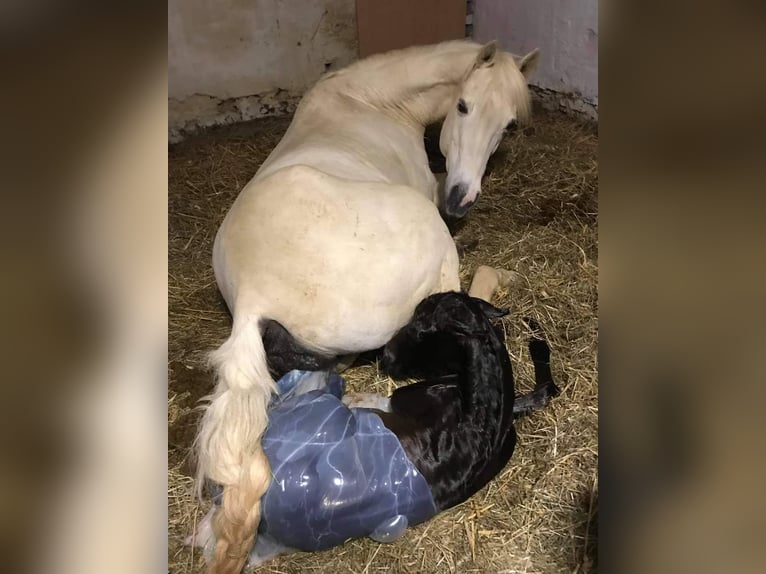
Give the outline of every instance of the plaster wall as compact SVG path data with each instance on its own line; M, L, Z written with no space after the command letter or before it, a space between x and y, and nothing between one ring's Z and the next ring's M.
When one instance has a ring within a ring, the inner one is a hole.
M172 0L168 1L169 115L171 139L196 126L245 120L292 111L303 92L325 72L343 67L357 58L357 41L355 0Z
M496 39L503 48L520 55L538 47L541 51L541 59L534 75L530 81L541 98L597 119L598 111L598 0L473 0L473 38L480 43Z

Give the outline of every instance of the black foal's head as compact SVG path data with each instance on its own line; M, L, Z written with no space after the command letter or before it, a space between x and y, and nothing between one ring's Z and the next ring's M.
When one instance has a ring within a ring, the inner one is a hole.
M465 364L465 345L468 340L493 338L502 340L497 331L490 321L508 314L506 310L499 309L484 301L459 292L447 292L433 295L423 300L417 307L411 321L397 333L385 347L381 366L384 371L394 378L443 376L459 373Z

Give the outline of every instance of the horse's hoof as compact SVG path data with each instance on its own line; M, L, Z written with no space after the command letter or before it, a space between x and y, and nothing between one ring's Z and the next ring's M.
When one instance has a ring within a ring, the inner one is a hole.
M517 272L503 269L495 269L498 275L498 282L500 287L504 288L508 287L512 283L516 282L520 279L520 275Z

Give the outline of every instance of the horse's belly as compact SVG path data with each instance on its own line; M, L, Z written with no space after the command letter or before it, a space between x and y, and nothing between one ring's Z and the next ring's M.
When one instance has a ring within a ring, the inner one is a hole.
M252 309L283 324L298 340L317 350L336 353L361 351L381 346L408 320L418 302L444 286L444 263L453 259L455 282L457 273L454 243L435 206L410 188L336 179L307 168L292 168L285 176L277 174L244 191L227 218L219 236L219 281L229 285L232 311Z

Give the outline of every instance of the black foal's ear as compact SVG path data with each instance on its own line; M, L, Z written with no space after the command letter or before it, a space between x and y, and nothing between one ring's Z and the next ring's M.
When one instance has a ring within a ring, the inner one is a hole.
M504 309L500 309L481 299L476 298L475 300L486 316L489 320L500 318L508 315L510 310Z

